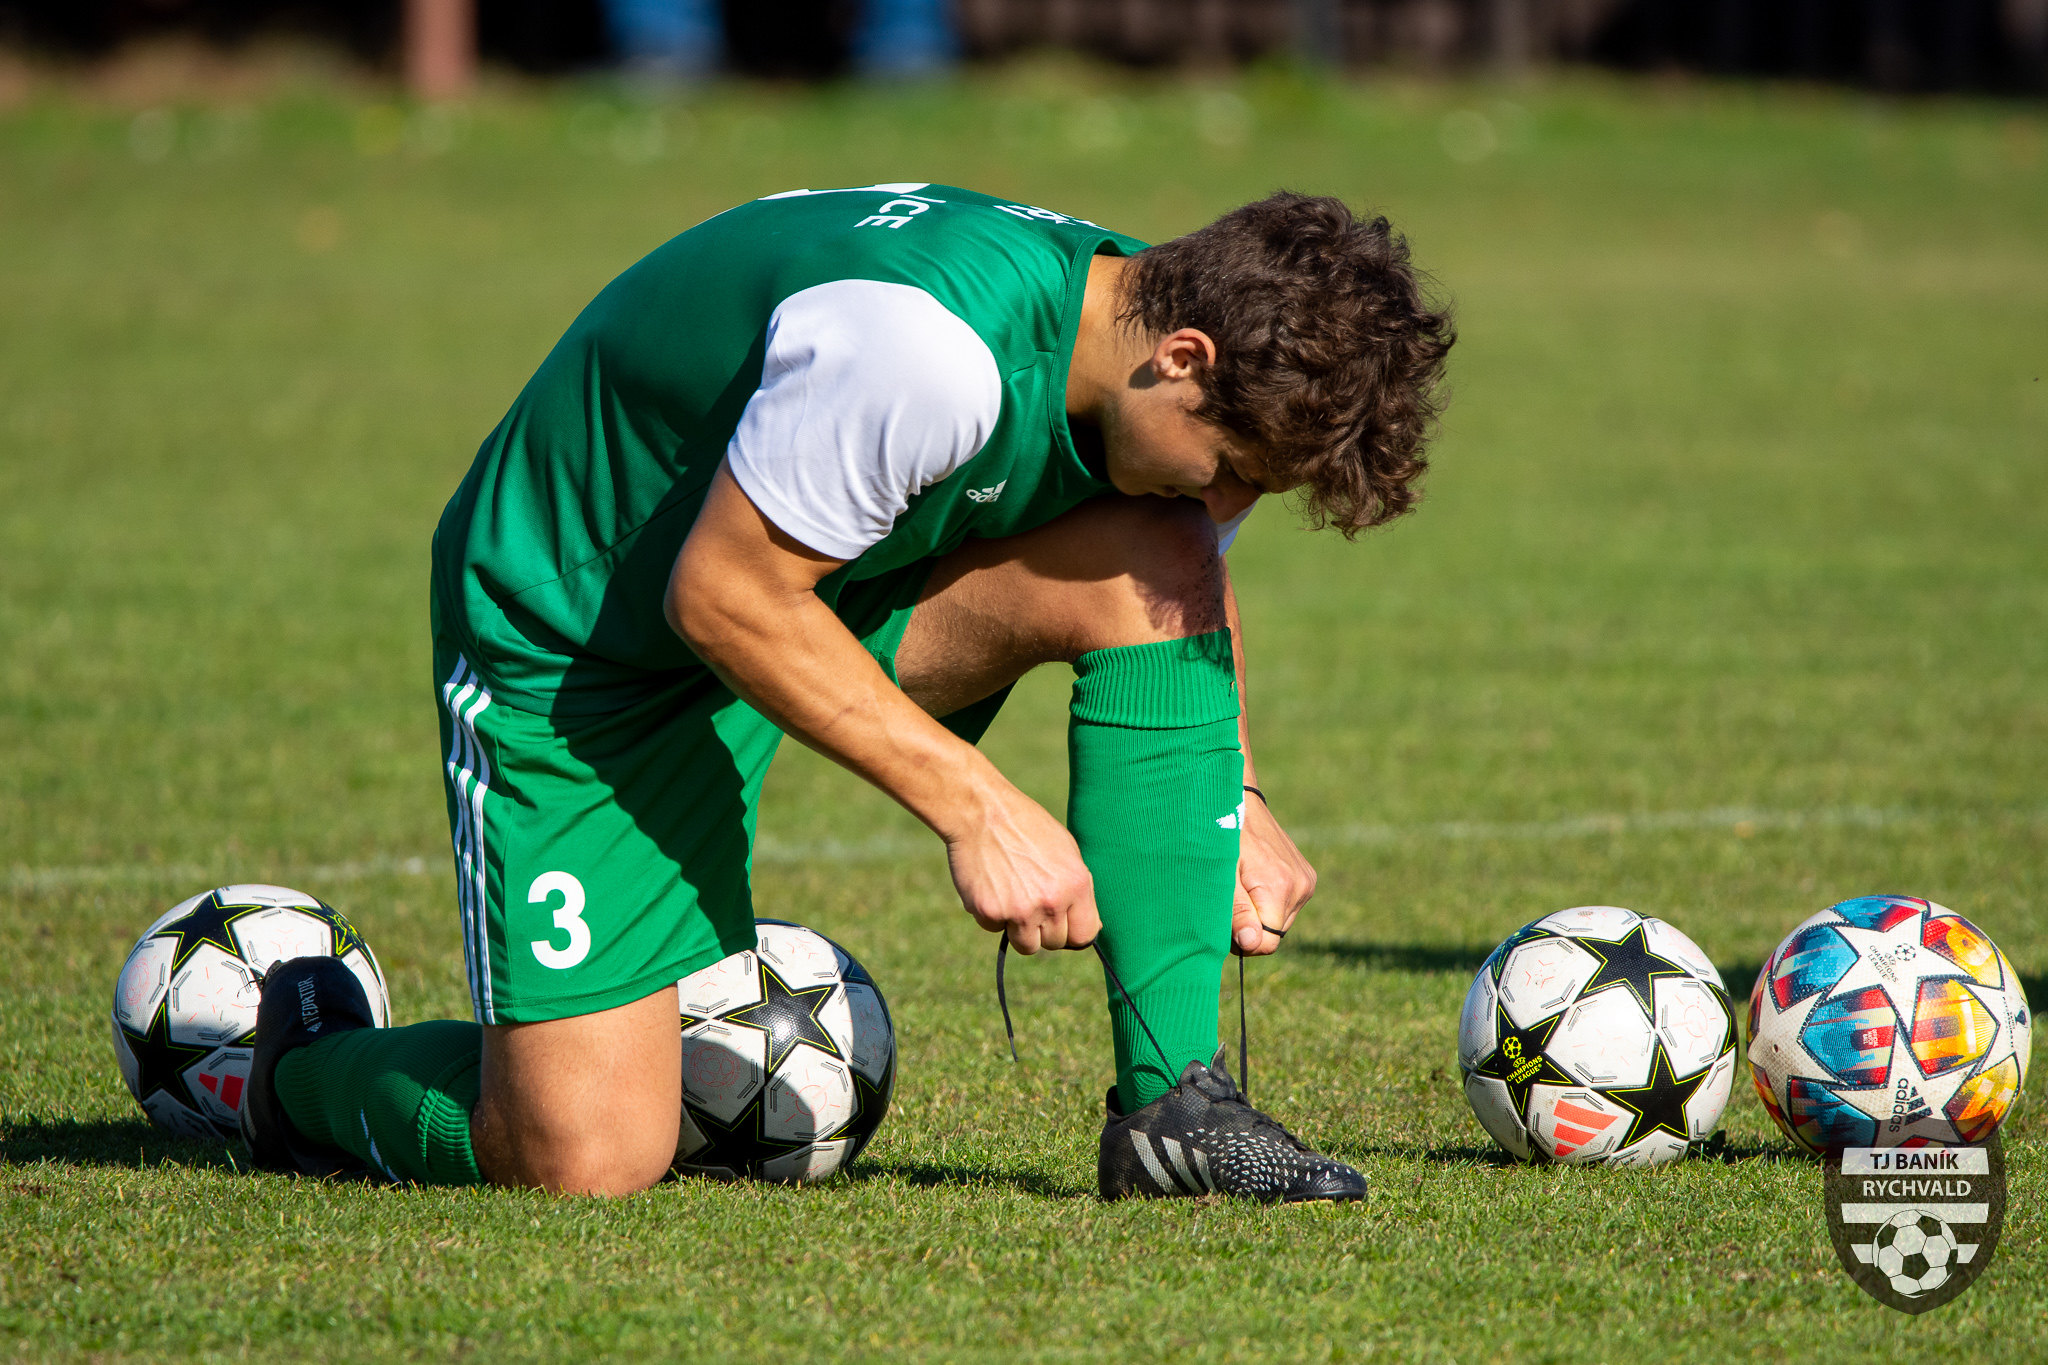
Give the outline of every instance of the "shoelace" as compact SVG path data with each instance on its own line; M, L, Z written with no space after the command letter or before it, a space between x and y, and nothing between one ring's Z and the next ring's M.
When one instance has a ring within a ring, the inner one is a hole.
M1257 1125L1270 1129L1298 1151L1321 1160L1328 1161L1326 1157L1301 1139L1277 1119L1251 1106L1248 1097L1240 1096L1237 1101L1243 1104Z
M1091 944L1107 976L1143 1030L1165 1068L1171 1073L1172 1064L1105 954L1099 934ZM1009 941L1006 935L999 939L995 973L997 994L1013 1064L1020 1064L1011 1013L1006 1001L1005 970ZM1248 1035L1244 957L1239 955L1240 1046L1238 1088L1243 1101L1250 1107L1248 1084ZM1281 1131L1299 1147L1303 1145L1282 1127Z

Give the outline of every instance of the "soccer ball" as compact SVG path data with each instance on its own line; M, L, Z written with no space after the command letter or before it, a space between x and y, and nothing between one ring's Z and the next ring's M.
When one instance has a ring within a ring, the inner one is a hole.
M1879 1230L1872 1244L1872 1260L1898 1294L1913 1296L1929 1292L1947 1281L1958 1250L1954 1234L1945 1221L1926 1211L1907 1209L1892 1216Z
M1933 902L1904 896L1873 896L1844 901L1804 921L1781 943L1760 972L1750 997L1749 1060L1756 1091L1782 1130L1810 1152L1831 1153L1844 1148L1975 1144L1987 1140L2008 1114L2025 1080L2030 1054L2031 1016L2019 978L2005 955L1970 921Z
M163 914L136 942L116 979L111 1016L114 1051L125 1084L154 1124L185 1137L227 1140L238 1132L239 1108L249 1069L262 977L277 961L328 954L340 958L362 982L378 1026L388 1023L388 995L382 973L367 944L342 913L304 893L272 885L240 883L190 897Z
M1635 1166L1671 1162L1710 1134L1729 1097L1736 1063L1733 1011L1716 968L1690 939L1662 920L1612 906L1568 909L1537 920L1514 933L1486 959L1467 994L1459 1025L1459 1057L1467 1099L1482 1125L1503 1147L1520 1159Z
M822 1181L850 1164L873 1135L887 1112L895 1077L895 1044L889 1012L879 989L859 963L825 936L793 923L756 920L757 945L683 978L677 988L682 1034L683 1115L675 1168L679 1173L788 1182Z

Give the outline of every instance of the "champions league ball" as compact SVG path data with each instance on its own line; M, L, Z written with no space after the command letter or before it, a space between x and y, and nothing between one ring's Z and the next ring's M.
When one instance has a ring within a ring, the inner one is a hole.
M685 977L677 986L682 1031L684 1108L675 1169L678 1173L787 1182L821 1181L851 1164L873 1135L887 1112L895 1075L895 1045L889 1013L881 993L864 969L832 941L800 925L757 919L757 946Z
M226 1140L238 1133L240 1103L248 1074L262 977L277 961L322 954L340 958L362 982L378 1026L388 1023L388 996L383 976L367 944L342 914L303 892L270 885L244 884L223 887L180 902L151 925L131 950L116 980L111 1018L114 1048L123 1080L153 1123L185 1137Z
M1730 1095L1736 1062L1734 1014L1717 970L1691 940L1664 921L1614 907L1580 907L1548 915L1515 932L1488 957L1471 986L1460 1018L1459 1057L1468 1103L1490 1135L1518 1159L1639 1166L1670 1162L1710 1135Z
M1903 896L1873 896L1844 901L1804 921L1780 944L1759 974L1750 1000L1750 1070L1757 1092L1781 1129L1808 1151L1826 1154L1845 1148L1976 1144L1988 1139L2008 1114L2025 1080L2030 1054L2031 1014L2019 979L2007 957L1969 920L1931 901Z

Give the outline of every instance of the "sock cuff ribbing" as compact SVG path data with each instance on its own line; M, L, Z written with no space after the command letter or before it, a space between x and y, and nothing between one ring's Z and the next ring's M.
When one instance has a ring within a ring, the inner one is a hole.
M417 1120L420 1146L429 1183L462 1186L480 1184L483 1180L475 1158L471 1140L471 1113L480 1094L480 1056L456 1062L433 1080L423 1097Z
M309 1142L345 1151L394 1181L457 1185L481 1182L470 1141L470 1114L480 1090L481 1027L468 1021L439 1020L398 1028L349 1030L292 1051L279 1061L275 1075L278 1095L290 1124Z
M1227 628L1188 638L1088 651L1074 661L1076 675L1070 709L1075 722L1139 729L1178 729L1235 719L1239 713L1230 632Z

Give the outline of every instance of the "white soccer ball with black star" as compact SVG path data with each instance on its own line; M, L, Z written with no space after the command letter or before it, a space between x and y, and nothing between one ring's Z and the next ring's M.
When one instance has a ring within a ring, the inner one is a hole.
M1490 954L1472 983L1460 1019L1459 1056L1466 1098L1486 1131L1517 1159L1650 1166L1676 1159L1711 1134L1729 1098L1736 1064L1734 1015L1719 973L1698 946L1670 924L1620 907L1590 906L1556 912L1521 928Z
M359 933L340 912L304 892L267 884L237 884L192 896L165 912L135 943L116 980L111 1018L114 1050L124 1082L154 1124L186 1137L227 1140L237 1134L263 975L278 961L329 954L342 960L362 982L378 1026L388 1023L388 993L380 967Z
M881 992L861 965L831 940L801 925L766 919L756 921L757 945L681 979L677 988L682 1031L684 1109L675 1168L679 1173L802 1183L826 1179L851 1163L873 1135L887 1111L895 1075L895 1043L890 1016Z
M2000 1127L2023 1091L2031 1053L2031 1014L2019 974L1986 933L1960 914L1922 898L1888 895L1845 900L1803 921L1779 945L1758 975L1751 994L1748 1056L1754 1088L1784 1133L1812 1153L1825 1154L1852 1147L1947 1146L1984 1143Z
M1872 1245L1872 1260L1898 1294L1914 1296L1929 1292L1946 1282L1957 1259L1957 1239L1945 1221L1927 1211L1908 1209L1893 1215L1878 1231Z

